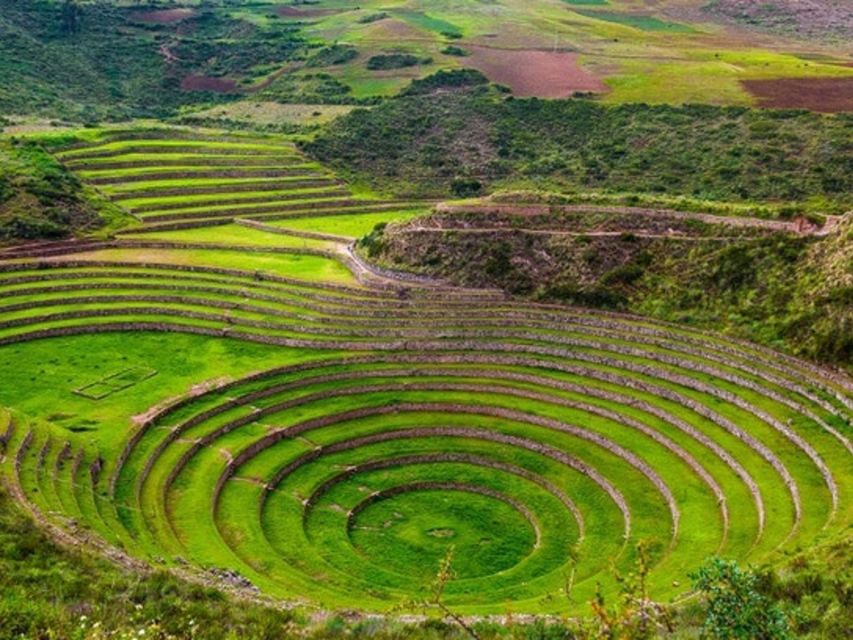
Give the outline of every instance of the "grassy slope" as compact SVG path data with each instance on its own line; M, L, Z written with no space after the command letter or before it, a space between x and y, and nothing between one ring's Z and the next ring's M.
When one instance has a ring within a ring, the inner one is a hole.
M842 365L853 366L853 262L850 257L853 240L852 220L827 240L809 240L781 236L738 243L722 251L703 250L682 260L668 260L638 281L630 294L629 308L641 313L663 318L712 326L722 324L755 340L773 343L805 356Z

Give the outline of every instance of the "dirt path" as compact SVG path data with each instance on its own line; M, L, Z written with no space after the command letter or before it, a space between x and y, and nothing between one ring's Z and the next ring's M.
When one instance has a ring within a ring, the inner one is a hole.
M791 221L775 220L743 216L730 216L665 209L607 205L585 205L509 204L497 203L493 204L457 205L442 203L436 206L436 213L494 213L527 216L546 215L552 212L576 212L630 214L659 218L673 217L696 220L707 223L732 227L750 227L806 235L824 236L832 232L842 216L826 216L826 223L820 227L800 217ZM596 235L594 232L584 235Z
M169 64L180 62L179 58L173 54L168 43L163 43L159 48L159 52L163 57Z
M414 285L438 288L448 288L448 283L424 276L382 269L367 262L355 251L355 242L335 245L335 251L340 254L344 264L350 268L356 278L361 282L366 284L379 282L385 285L398 286Z
M578 232L548 229L535 229L520 227L477 227L471 228L449 227L409 227L399 230L404 233L437 232L446 232L476 234L484 234L504 232L517 232L535 235L570 237L619 237L629 233L633 236L640 238L659 239L673 239L689 241L720 240L722 241L736 239L732 236L693 236L677 233L649 233L630 231L600 231Z

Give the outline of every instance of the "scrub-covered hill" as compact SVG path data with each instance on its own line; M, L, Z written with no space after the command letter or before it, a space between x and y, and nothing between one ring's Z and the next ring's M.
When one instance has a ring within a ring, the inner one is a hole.
M824 116L802 111L776 111L692 105L678 107L637 104L607 106L584 100L550 101L508 98L463 72L440 75L416 84L404 95L368 110L360 108L335 122L306 148L310 153L359 179L399 193L469 196L498 187L549 188L556 191L597 190L613 193L641 193L722 201L783 203L826 213L843 212L853 204L853 115Z
M226 100L239 89L239 82L250 82L274 69L296 55L304 44L295 27L274 21L260 23L231 16L225 8L215 6L153 11L117 2L73 2L0 0L0 87L0 114L31 114L89 122L104 118L157 117L172 114L180 105Z
M721 329L822 361L850 366L853 359L853 217L829 218L820 228L802 218L788 221L719 216L604 204L546 204L530 202L530 194L514 194L502 198L442 207L437 214L379 228L360 242L365 255L389 267L447 279L461 286L500 287L518 296L636 312L653 317Z
M0 242L7 242L15 240L52 239L64 237L77 232L92 231L102 226L109 220L117 221L124 217L122 213L108 203L93 190L84 186L75 175L70 172L37 143L6 139L0 141Z

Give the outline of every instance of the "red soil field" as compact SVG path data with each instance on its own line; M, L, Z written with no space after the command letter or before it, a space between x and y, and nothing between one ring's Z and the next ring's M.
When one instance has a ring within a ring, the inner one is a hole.
M183 9L156 10L137 12L131 15L133 19L140 22L152 24L168 24L181 21L195 15L194 10L182 8Z
M853 77L830 78L791 78L760 80L743 80L742 85L756 98L759 106L777 108L802 108L825 113L853 111Z
M463 61L465 65L481 70L491 81L510 87L515 95L522 97L559 98L567 97L576 91L587 92L604 92L606 87L597 76L581 68L577 61L578 54L569 52L554 52L530 49L524 50L511 50L469 45L464 47L472 54Z
M240 90L234 80L228 78L197 75L189 75L184 77L181 83L181 89L185 91L207 91L217 93L238 93Z

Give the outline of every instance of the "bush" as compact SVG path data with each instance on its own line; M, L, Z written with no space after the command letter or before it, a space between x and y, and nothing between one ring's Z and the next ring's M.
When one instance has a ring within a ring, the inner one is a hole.
M449 45L442 49L441 53L448 55L460 57L464 57L470 55L468 51L458 46L453 45Z
M471 197L482 194L483 186L479 180L472 178L455 178L451 184L451 191L455 196L460 198Z
M389 14L385 12L379 12L377 13L369 14L360 18L359 18L358 22L362 24L367 24L379 21L388 18Z
M401 93L406 96L427 94L442 89L461 89L486 86L489 80L479 71L472 69L442 70L425 78L415 80Z
M394 54L381 54L373 56L367 61L366 67L370 70L386 70L403 68L415 66L422 64L429 64L431 59L422 59L410 54L404 54L396 53Z
M328 66L341 65L351 61L358 57L358 50L353 46L335 44L331 46L322 48L308 58L306 65L310 67L323 67Z
M708 637L720 640L793 640L787 620L779 607L757 591L758 579L755 573L741 569L735 561L726 561L719 558L710 558L698 571L691 575L693 586L705 599L707 610L702 632Z

